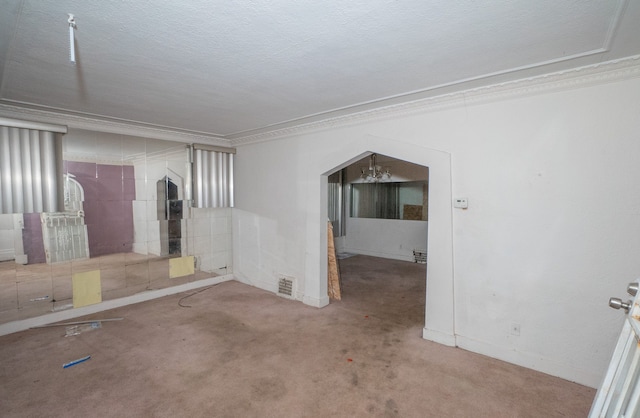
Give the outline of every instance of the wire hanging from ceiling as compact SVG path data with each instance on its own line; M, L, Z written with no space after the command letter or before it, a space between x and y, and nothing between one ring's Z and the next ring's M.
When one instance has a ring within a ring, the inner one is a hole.
M75 39L74 32L77 27L74 14L68 13L69 19L68 17L69 31L69 56L70 62L74 64L76 63L75 52Z

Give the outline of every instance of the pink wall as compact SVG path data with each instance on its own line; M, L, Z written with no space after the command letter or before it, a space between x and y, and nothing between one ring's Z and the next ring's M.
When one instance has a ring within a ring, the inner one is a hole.
M92 257L102 255L123 252L131 252L134 240L132 202L135 198L135 191L134 170L133 166L108 165L82 162L65 161L65 171L74 175L76 180L82 185L85 195L84 203L85 219L88 232L89 250Z
M46 257L44 248L41 219L40 221L40 213L23 213L24 223L24 227L22 233L23 239L24 253L28 256L27 261L29 264L40 263L46 263Z

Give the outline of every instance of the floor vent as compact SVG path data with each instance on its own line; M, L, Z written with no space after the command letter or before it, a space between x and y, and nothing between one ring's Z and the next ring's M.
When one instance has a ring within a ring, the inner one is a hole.
M295 295L295 282L293 278L281 276L278 283L278 295L288 298L294 299Z
M426 264L427 262L427 252L426 250L422 250L414 249L413 252L415 264L416 263Z

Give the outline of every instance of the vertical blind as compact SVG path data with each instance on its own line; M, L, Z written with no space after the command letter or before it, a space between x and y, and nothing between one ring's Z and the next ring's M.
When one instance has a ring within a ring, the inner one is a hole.
M193 145L193 178L194 190L193 195L195 207L200 208L233 207L234 203L233 189L234 185L233 178L233 170L234 154L235 150L210 147Z
M58 179L61 148L55 132L46 131L10 126L0 126L0 213L56 212L58 208L58 200L62 184Z

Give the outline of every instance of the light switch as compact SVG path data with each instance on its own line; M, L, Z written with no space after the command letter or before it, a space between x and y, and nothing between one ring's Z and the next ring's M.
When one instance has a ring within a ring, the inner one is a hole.
M467 209L468 207L468 198L455 198L454 201L454 207L456 208Z

